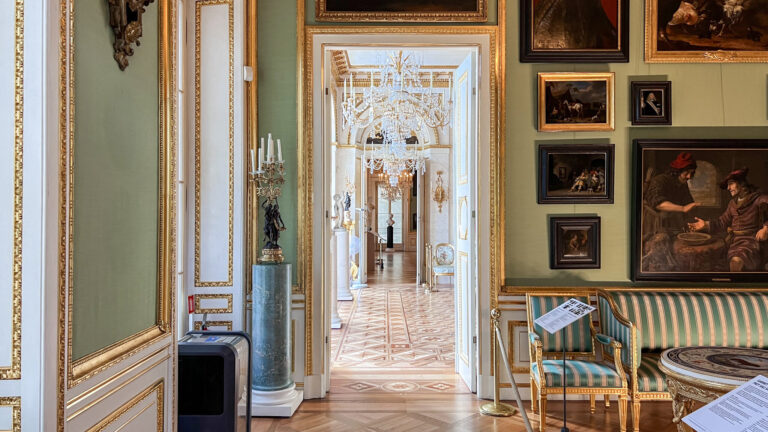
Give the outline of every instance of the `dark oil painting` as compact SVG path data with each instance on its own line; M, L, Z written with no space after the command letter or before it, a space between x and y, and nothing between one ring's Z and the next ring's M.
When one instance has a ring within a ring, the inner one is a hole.
M550 217L550 269L579 269L600 268L600 216L592 217Z
M546 105L546 124L564 123L577 124L585 124L594 123L603 124L607 122L607 85L606 81L547 81L546 86L545 101Z
M768 140L635 140L635 208L633 266L636 280L721 281L768 281L768 166Z
M432 12L476 12L478 9L478 0L381 0L375 1L353 0L326 0L326 11L329 12Z
M658 30L656 35L658 52L671 51L763 51L768 50L768 0L685 0L650 0L657 1L657 20Z
M534 49L554 49L558 50L569 49L616 49L619 44L619 0L533 0L533 18L532 29Z
M539 204L586 203L613 203L614 148L613 144L603 145L561 145L543 144L539 146L540 157L540 181L538 199Z

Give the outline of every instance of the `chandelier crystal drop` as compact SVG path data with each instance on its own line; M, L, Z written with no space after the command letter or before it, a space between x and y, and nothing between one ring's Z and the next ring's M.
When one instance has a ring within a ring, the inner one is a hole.
M424 143L409 144L405 141L418 131L428 128L444 127L451 122L452 101L445 102L441 92L434 92L434 73L429 73L429 88L422 85L421 64L415 54L400 51L389 53L378 61L378 71L379 83L375 85L375 73L370 71L370 85L360 93L356 92L353 76L350 80L350 93L347 92L347 82L345 78L342 108L344 126L365 129L373 125L382 138L382 144L364 143L364 166L372 172L380 170L395 180L401 172L425 172ZM452 81L451 79L448 94L452 95Z

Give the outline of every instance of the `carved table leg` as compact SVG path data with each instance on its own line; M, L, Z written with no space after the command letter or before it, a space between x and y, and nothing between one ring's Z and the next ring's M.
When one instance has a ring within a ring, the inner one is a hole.
M672 401L673 415L673 421L677 426L678 432L692 432L694 431L681 420L692 411L694 401L680 393L679 383L673 380L667 379L667 383L669 391L673 399Z

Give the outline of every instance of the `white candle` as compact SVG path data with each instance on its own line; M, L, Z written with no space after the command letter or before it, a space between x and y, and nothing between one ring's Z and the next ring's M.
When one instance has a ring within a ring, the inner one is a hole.
M250 171L253 172L256 168L255 160L254 155L254 150L252 149L250 149Z
M277 138L278 159L278 162L282 163L283 161L281 147L281 140Z
M259 161L258 166L258 172L261 172L262 170L262 165L264 154L263 156L264 150L262 145L262 148L259 148L258 153L258 157Z
M345 77L344 82L344 87L343 96L343 100L346 101L347 89L347 80Z
M353 102L354 105L355 101L355 89L353 77L354 76L350 77L350 83L351 95Z
M270 132L268 135L267 143L268 147L267 156L268 161L270 162L274 160L274 142L272 138L272 137Z

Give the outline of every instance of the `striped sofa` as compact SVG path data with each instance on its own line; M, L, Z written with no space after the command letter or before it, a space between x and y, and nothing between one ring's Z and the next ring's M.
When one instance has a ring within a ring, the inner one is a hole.
M630 377L629 388L632 401L633 431L639 431L640 401L646 400L670 399L664 375L658 368L660 352L669 348L685 346L726 346L768 348L768 291L702 290L677 289L673 290L639 291L609 291L597 290L598 308L603 333L621 343L624 348L619 355Z

